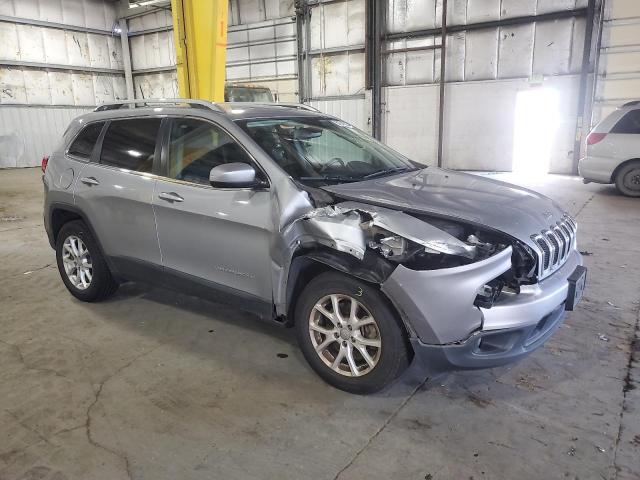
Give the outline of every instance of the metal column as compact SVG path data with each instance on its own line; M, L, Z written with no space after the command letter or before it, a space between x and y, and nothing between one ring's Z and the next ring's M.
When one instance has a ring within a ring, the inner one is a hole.
M366 4L366 26L367 30L365 50L366 62L366 80L367 88L372 90L372 107L371 111L372 133L373 137L379 140L382 138L382 44L383 6L379 0L369 0Z
M588 102L586 97L588 92L587 86L589 73L592 71L591 66L592 66L591 59L593 31L595 27L594 21L595 17L596 0L588 0L587 15L585 25L585 31L579 89L577 114L578 114L573 155L573 173L578 174L578 164L581 154L583 131L585 127L585 122L590 125L590 115L592 104L592 97ZM595 83L597 72L594 72L593 82Z
M442 0L442 25L441 29L440 64L439 104L438 119L438 140L437 163L438 167L443 167L443 153L444 131L445 88L446 60L446 46L447 24L447 0Z
M174 36L176 52L177 76L180 96L184 98L192 98L216 101L224 101L224 96L227 32L228 0L171 0L174 29Z
M128 37L128 27L126 19L120 19L119 22L121 43L122 45L122 53L124 68L126 87L127 99L132 100L135 98L134 93L131 60Z

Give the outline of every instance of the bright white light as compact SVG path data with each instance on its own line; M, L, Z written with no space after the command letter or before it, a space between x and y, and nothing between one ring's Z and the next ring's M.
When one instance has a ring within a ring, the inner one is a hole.
M127 150L127 153L132 156L137 158L142 156L142 153L138 151L134 150Z
M232 114L240 114L244 113L245 110L243 109L232 109L230 110Z
M513 169L515 173L532 176L537 176L547 174L549 170L551 150L558 129L560 117L559 108L559 92L553 88L539 87L534 87L517 93L515 116L513 161Z

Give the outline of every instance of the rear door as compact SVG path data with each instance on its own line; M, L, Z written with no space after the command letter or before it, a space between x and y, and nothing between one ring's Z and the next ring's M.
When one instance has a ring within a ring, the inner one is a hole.
M244 298L246 309L259 311L264 308L271 308L272 299L271 282L271 266L269 250L272 223L270 194L267 189L257 190L249 188L213 188L209 182L209 173L212 167L225 163L240 162L257 165L245 150L221 127L208 121L191 118L173 118L168 121L164 157L164 179L159 177L153 201L165 271L192 283L198 283L212 290L223 291L231 297ZM217 300L232 302L232 298L217 297Z
M159 134L161 119L147 117L112 120L108 122L100 137L92 162L85 164L76 181L75 202L91 223L105 254L109 257L120 272L124 274L145 273L141 270L149 267L162 268L153 212L151 204L156 180L154 169L159 162Z

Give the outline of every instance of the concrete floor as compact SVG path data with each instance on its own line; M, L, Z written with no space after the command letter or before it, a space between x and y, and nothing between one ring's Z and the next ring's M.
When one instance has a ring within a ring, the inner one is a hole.
M517 479L640 479L640 432L639 343L637 339L640 292L640 201L621 197L609 186L583 185L578 179L554 176L528 185L559 200L579 220L579 249L588 251L589 282L585 300L543 349L516 365L489 371L453 374L428 382L414 367L390 391L364 398L333 390L312 373L296 347L292 331L261 323L249 315L186 296L126 284L112 300L99 304L82 304L65 291L42 227L42 189L38 169L0 171L0 465L0 479L224 479L265 478L292 479Z

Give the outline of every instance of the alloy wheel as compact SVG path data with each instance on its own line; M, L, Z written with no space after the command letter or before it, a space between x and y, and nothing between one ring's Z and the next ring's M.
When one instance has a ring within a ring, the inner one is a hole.
M309 317L309 334L314 348L317 354L324 363L335 372L348 377L358 377L366 374L373 370L379 361L382 347L380 330L373 316L364 305L354 298L347 295L337 294L323 296L314 306Z
M62 259L65 272L72 285L79 290L86 290L91 284L93 273L91 257L90 253L83 241L78 236L70 235L64 240L62 248Z

